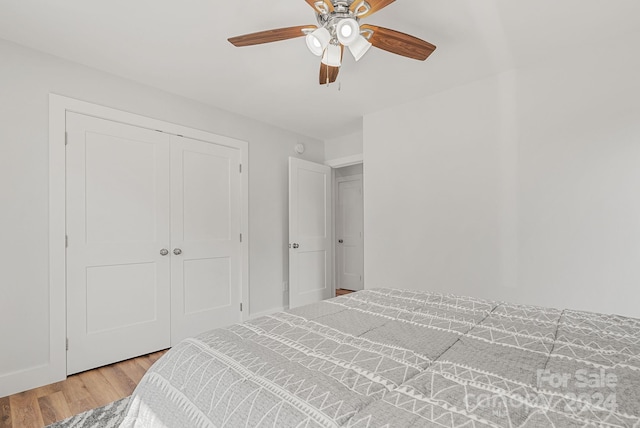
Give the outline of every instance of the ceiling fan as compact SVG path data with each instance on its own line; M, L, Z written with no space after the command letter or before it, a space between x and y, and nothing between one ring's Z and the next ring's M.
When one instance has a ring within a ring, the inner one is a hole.
M248 46L285 40L306 36L306 42L309 49L314 55L321 57L320 84L328 84L336 81L340 69L345 46L349 49L356 61L360 60L372 46L406 57L424 61L437 48L430 43L410 35L378 26L366 24L360 25L360 19L367 17L389 5L396 0L305 0L316 12L318 25L298 26L264 31L230 38L229 42L238 47Z

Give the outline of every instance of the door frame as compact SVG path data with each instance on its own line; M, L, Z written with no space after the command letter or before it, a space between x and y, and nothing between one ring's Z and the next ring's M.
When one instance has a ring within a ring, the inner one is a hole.
M72 112L157 131L238 149L241 153L241 231L242 235L241 256L241 283L242 321L247 320L250 312L249 303L249 230L248 226L249 190L249 181L248 142L240 140L107 107L55 94L49 94L49 329L49 364L38 367L29 377L23 371L21 382L27 389L44 384L49 384L66 379L66 149L66 112Z
M332 168L332 185L334 188L334 200L335 198L335 186L336 178L335 169L359 164L363 165L362 183L363 185L363 210L365 209L364 192L364 178L365 174L364 171L365 165L363 153L325 161L324 164ZM337 204L334 203L334 210L332 214L332 223L331 221L333 239L332 248L335 249L337 245L337 239L335 235L336 225L335 226L336 214L335 210ZM332 268L332 284L334 291L337 289L337 280L336 261L335 259ZM363 247L363 261L365 256Z

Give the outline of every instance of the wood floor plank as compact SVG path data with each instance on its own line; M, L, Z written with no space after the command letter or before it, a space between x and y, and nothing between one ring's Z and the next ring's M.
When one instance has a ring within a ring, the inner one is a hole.
M161 351L156 353L71 376L64 381L49 385L11 396L0 399L0 428L41 428L47 425L74 415L90 410L131 395L137 384L150 366L167 351Z
M118 366L137 384L138 384L146 372L146 369L144 368L134 360L129 360L119 363Z
M48 425L67 418L73 416L73 414L68 405L63 391L59 391L49 395L39 397L38 401L43 420L45 425Z
M122 398L126 397L132 394L137 385L117 364L100 368L99 370Z
M10 401L9 397L0 398L0 428L11 428L12 426L11 414Z
M36 395L38 398L50 395L55 393L60 392L63 390L64 381L61 381L56 383L37 388L34 391Z
M149 357L151 356L147 355L142 358L138 359L135 359L136 364L140 365L146 372L154 363L154 361Z
M10 401L12 425L13 428L42 428L44 424L36 394L32 391L28 391L16 395L10 396Z
M99 407L87 389L82 380L78 375L73 375L67 379L63 388L63 392L70 409L73 414L78 414L90 409Z
M147 355L143 357L136 359L136 363L137 362L142 366L148 370L148 369L168 351L164 350L151 354Z
M136 359L136 363L140 366L145 370L145 373L151 367L153 363L147 358L138 358L140 359Z
M87 389L98 406L103 406L119 399L122 398L99 370L92 370L80 374L79 377L81 378Z
M166 354L167 350L163 350L149 355L147 357L154 363L158 360L165 354Z

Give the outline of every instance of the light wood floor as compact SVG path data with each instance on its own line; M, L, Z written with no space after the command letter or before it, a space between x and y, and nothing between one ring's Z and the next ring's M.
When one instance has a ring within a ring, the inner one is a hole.
M156 353L140 357L71 376L64 381L0 399L0 428L41 428L52 423L94 408L100 407L112 402L130 395L150 366L167 351L161 351Z

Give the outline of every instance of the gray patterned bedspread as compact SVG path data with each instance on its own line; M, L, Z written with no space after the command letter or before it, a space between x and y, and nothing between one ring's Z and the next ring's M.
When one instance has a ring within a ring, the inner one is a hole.
M640 319L517 305L453 296L401 290L376 289L364 291L217 330L183 341L154 365L135 391L123 427L419 427L640 427Z

